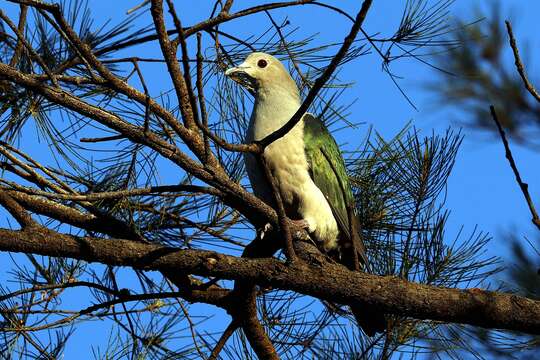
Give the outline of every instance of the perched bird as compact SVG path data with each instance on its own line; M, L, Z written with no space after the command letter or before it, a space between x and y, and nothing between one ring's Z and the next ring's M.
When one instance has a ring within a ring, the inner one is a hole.
M354 210L354 198L342 155L337 144L321 120L306 112L302 118L286 135L267 146L263 155L279 192L288 217L307 229L313 239L318 242L323 251L337 253L342 263L352 270L359 270L361 265L367 268L367 260L364 247L359 234L359 222ZM271 55L259 52L254 52L248 56L242 64L227 70L224 74L249 90L255 97L254 106L246 136L246 142L261 140L283 126L302 105L297 85L281 62ZM254 155L247 153L245 157L246 168L255 195L270 204L274 203L271 187L259 162ZM381 313L352 308L353 313L366 334L370 336L385 329L386 321Z

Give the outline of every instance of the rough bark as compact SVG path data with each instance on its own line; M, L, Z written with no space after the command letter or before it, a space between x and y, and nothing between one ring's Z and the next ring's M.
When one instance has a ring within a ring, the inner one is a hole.
M442 288L409 282L393 277L383 277L351 271L340 265L319 261L312 263L298 261L288 264L273 258L252 259L235 257L204 250L183 250L120 239L100 239L88 237L79 237L56 233L46 229L40 228L29 231L0 229L0 250L72 258L118 266L128 266L139 269L182 272L188 274L219 277L225 279L248 281L261 285L294 291L326 300L351 305L374 307L384 312L421 319L468 324L481 327L513 330L540 335L540 302L510 294L474 289L465 290Z

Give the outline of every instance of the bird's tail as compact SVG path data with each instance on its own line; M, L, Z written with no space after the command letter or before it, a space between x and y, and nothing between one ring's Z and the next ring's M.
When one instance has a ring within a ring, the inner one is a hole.
M351 306L350 308L355 318L358 325L364 332L368 336L372 337L378 333L382 333L387 327L387 321L383 313L376 311L371 308L362 308L358 306Z

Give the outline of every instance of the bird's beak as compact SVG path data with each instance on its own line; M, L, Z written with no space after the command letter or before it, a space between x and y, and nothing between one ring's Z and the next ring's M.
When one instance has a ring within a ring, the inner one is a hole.
M225 75L234 79L235 75L239 75L241 73L245 73L244 69L240 66L236 67L234 67L230 68L225 71Z
M251 77L248 72L249 66L247 66L243 64L239 65L240 66L230 68L226 70L225 75L238 82L243 78L251 78Z
M238 66L230 68L225 71L225 75L244 87L252 93L255 91L256 86L256 82L252 75L249 72L250 66L244 63Z

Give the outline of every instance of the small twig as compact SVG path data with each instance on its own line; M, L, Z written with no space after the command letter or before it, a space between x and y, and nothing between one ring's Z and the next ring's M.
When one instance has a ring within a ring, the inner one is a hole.
M236 144L228 142L211 131L203 126L201 126L202 133L209 138L219 146L227 151L247 153L247 152L255 154L260 154L260 147L256 144Z
M217 35L227 38L236 42L244 46L254 52L258 51L256 50L258 49L248 42L241 39L226 32L220 30L216 28L212 31L208 30L205 31L215 37ZM206 62L215 63L217 62L213 60L209 60ZM214 33L216 34L212 34L212 32Z
M94 75L93 79L82 76L57 75L55 74L55 79L60 82L77 85L78 86L86 84L97 85L103 85L101 86L107 85L107 81L99 77ZM35 79L39 81L46 81L50 79L47 75L37 74L30 75Z
M174 8L173 0L167 0L169 11L173 19L173 21L178 33L178 38L172 42L173 46L176 47L179 41L182 53L183 74L185 81L187 91L193 115L194 120L198 121L199 117L196 99L194 94L193 89L191 78L191 72L189 62L189 58L188 49L183 27L182 26L181 21Z
M202 37L201 33L197 33L197 56L196 76L196 83L199 106L201 114L201 118L203 131L203 136L205 151L205 160L208 161L208 157L210 153L210 147L207 132L209 132L208 125L208 116L205 102L203 78L203 64L204 58L202 54ZM197 125L201 122L197 121Z
M524 196L532 216L532 221L535 225L540 231L540 219L534 205L528 190L528 184L523 181L513 157L509 144L506 137L505 132L501 125L493 105L491 105L490 108L491 115L498 129L500 136L505 148L505 154L514 173L516 180L518 183Z
M215 345L210 355L207 360L217 360L219 355L219 354L225 345L228 340L234 333L239 326L237 322L233 319L231 322L224 331L221 336L217 343Z
M515 62L516 68L522 79L526 88L533 97L540 103L540 94L531 83L528 78L519 54L519 51L513 32L510 22L508 20L504 22L506 23L507 30L509 37L510 45L513 51Z
M140 196L163 193L170 192L175 193L182 192L186 192L208 194L217 196L220 192L216 189L194 185L165 185L143 188L129 189L116 191L82 194L77 193L73 194L48 192L18 185L14 190L20 192L55 199L77 201L95 201L109 199L114 199L132 196ZM10 184L9 182L2 180L2 182Z
M202 66L203 62L201 34L197 32L197 75L196 84L198 95L199 107L201 112L202 124L197 119L196 123L203 133L204 143L207 161L210 154L210 148L208 140L209 139L225 150L236 152L250 152L255 153L259 148L253 144L233 144L228 142L211 131L208 126L208 116L205 102L203 78L203 68Z
M115 58L111 59L105 59L101 61L104 64L116 63L131 62L135 61L139 62L156 63L165 63L166 61L165 59L155 58L150 58L134 56L134 57ZM204 60L204 62L209 63L213 63L216 61L210 60ZM187 61L196 63L198 61L195 59L190 59ZM180 57L177 61L181 61Z
M109 136L106 137L92 138L82 138L79 140L80 142L89 143L93 143L111 141L124 139L128 138L125 135L121 134L117 135Z
M144 128L144 132L147 133L149 129L150 115L150 103L151 97L150 99L149 91L143 76L142 72L139 67L138 64L137 60L133 60L132 62L133 64L142 86L145 94L146 99L145 104L145 113Z
M297 260L296 254L294 250L292 236L288 221L281 196L278 188L274 178L266 161L263 154L258 156L260 164L264 171L267 180L271 187L274 198L276 205L280 229L285 239L285 244L284 249L287 260L293 262Z
M135 352L137 348L137 341L139 338L136 333L132 318L128 311L127 307L125 302L122 302L121 305L124 311L128 323L129 329L126 329L129 333L132 338L132 351ZM119 292L119 289L115 274L112 265L107 265L107 271L114 289L115 291ZM115 307L113 306L111 310L113 314L113 317L116 321L117 316Z
M150 3L150 0L145 0L139 4L127 10L126 13L128 15L130 15L139 9L145 6Z
M294 54L290 50L285 38L281 30L281 26L276 23L269 11L265 11L267 16L276 30L280 38L280 40L290 59L296 71L300 77L304 85L310 87L311 83L305 76L301 70L296 60Z
M389 61L388 56L382 53L382 52L376 45L374 41L368 33L362 28L360 28L360 30L366 39L370 44L376 51L381 58L382 58L384 63L390 62ZM352 22L354 23L355 19L344 11L338 7L323 3L315 2L312 4L315 5L332 10L344 16Z
M184 315L184 316L188 322L192 339L192 340L197 352L201 358L202 359L206 358L205 357L203 353L198 344L197 337L198 336L197 332L195 328L195 325L191 319L191 317L189 313L181 301L178 301L178 303Z
M91 282L85 281L76 281L72 282L68 282L59 284L50 284L36 285L29 288L22 289L6 294L0 296L0 301L4 301L11 298L29 293L40 291L48 291L76 287L86 287L99 290L106 293L113 295L119 296L121 294L114 290L103 285Z
M162 299L176 298L182 296L182 292L179 291L173 292L146 293L140 294L126 294L122 296L115 299L92 305L78 312L79 315L84 315L89 314L103 308L108 308L114 305L129 302Z
M223 6L221 13L226 14L228 14L233 4L234 0L227 0Z
M15 67L19 60L22 51L24 46L23 39L19 38L18 37L18 41L9 64L10 66ZM20 4L20 12L18 26L18 32L22 34L24 31L26 25L26 21L28 10L28 6Z

